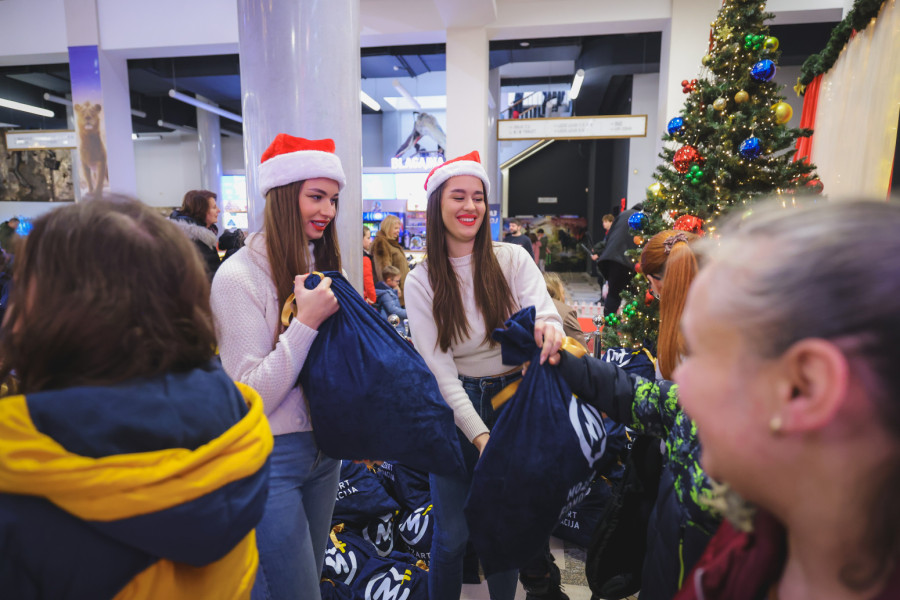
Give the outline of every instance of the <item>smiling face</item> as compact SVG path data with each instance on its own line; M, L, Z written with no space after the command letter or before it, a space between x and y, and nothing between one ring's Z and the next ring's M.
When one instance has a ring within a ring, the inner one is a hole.
M401 228L399 221L391 227L388 236L391 239L398 239Z
M321 239L325 231L336 215L336 209L340 187L333 179L321 178L305 180L300 192L299 203L303 230L309 240Z
M451 257L459 257L471 254L474 246L475 237L483 223L486 211L486 205L483 182L477 177L469 175L461 175L449 178L444 186L441 198L441 213L448 250Z

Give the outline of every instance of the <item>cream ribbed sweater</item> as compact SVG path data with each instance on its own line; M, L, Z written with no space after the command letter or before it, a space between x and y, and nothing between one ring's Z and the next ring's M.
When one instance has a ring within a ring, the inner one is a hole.
M436 378L444 399L453 410L456 424L470 441L488 429L472 405L458 378L459 374L476 377L495 375L508 371L516 365L503 365L499 345L492 348L484 342L485 328L483 319L475 304L472 273L472 255L449 259L460 281L464 312L469 319L470 337L463 342L451 345L447 352L441 352L437 345L437 330L432 311L433 291L428 280L427 261L411 271L407 278L404 292L411 333L415 346ZM530 254L520 246L504 243L494 243L494 251L518 307L536 306L536 318L550 322L563 333L562 321L547 291L543 277Z
M273 347L274 333L281 328L280 320L281 312L266 253L264 235L256 233L249 235L245 246L221 265L214 278L211 293L211 303L221 359L226 373L235 380L253 387L263 399L264 409L274 435L312 430L307 404L297 380L317 331L295 320L281 333Z

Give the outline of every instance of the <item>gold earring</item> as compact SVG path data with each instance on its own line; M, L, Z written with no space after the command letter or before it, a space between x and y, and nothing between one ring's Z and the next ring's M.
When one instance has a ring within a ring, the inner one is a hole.
M775 414L771 419L769 423L769 427L772 434L776 434L780 432L783 426L783 420L781 415Z

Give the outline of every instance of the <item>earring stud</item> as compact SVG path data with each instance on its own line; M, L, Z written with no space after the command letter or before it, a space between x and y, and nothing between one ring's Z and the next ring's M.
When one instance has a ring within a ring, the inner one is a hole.
M783 420L781 415L776 414L770 419L769 426L771 433L776 434L780 432L783 426Z

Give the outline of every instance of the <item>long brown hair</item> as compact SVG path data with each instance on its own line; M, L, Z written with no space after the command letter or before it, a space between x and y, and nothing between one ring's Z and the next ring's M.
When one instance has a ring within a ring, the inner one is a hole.
M299 181L270 189L267 194L264 215L264 227L267 253L272 279L277 291L278 305L282 306L294 290L294 277L310 272L310 265L307 260L309 240L304 230L299 204L300 195L305 181ZM330 270L341 271L341 260L336 228L332 219L321 238L313 241L315 268L320 271ZM337 216L338 203L334 208ZM279 332L275 331L276 339Z
M446 352L454 342L462 342L469 335L470 329L468 319L464 311L458 278L451 264L447 247L441 205L446 182L429 195L426 213L426 238L428 279L434 293L432 311L438 332L438 344L442 352ZM489 221L486 214L474 240L472 271L476 307L482 315L486 331L484 341L492 347L497 344L491 337L492 330L503 326L504 322L517 309L515 300L494 253L490 236Z
M59 208L37 219L14 263L10 305L2 327L0 380L6 381L14 371L21 393L88 385L110 385L134 378L188 370L205 364L214 356L215 335L209 301L208 277L193 245L177 227L140 202L119 197L109 197Z
M647 276L665 276L663 292L660 298L660 325L657 346L657 353L661 375L666 379L670 379L680 356L684 354L685 346L680 327L680 323L689 288L698 271L697 259L690 245L698 236L692 233L681 231L667 230L657 234L648 241L641 254L641 271ZM687 241L665 242L680 234Z

